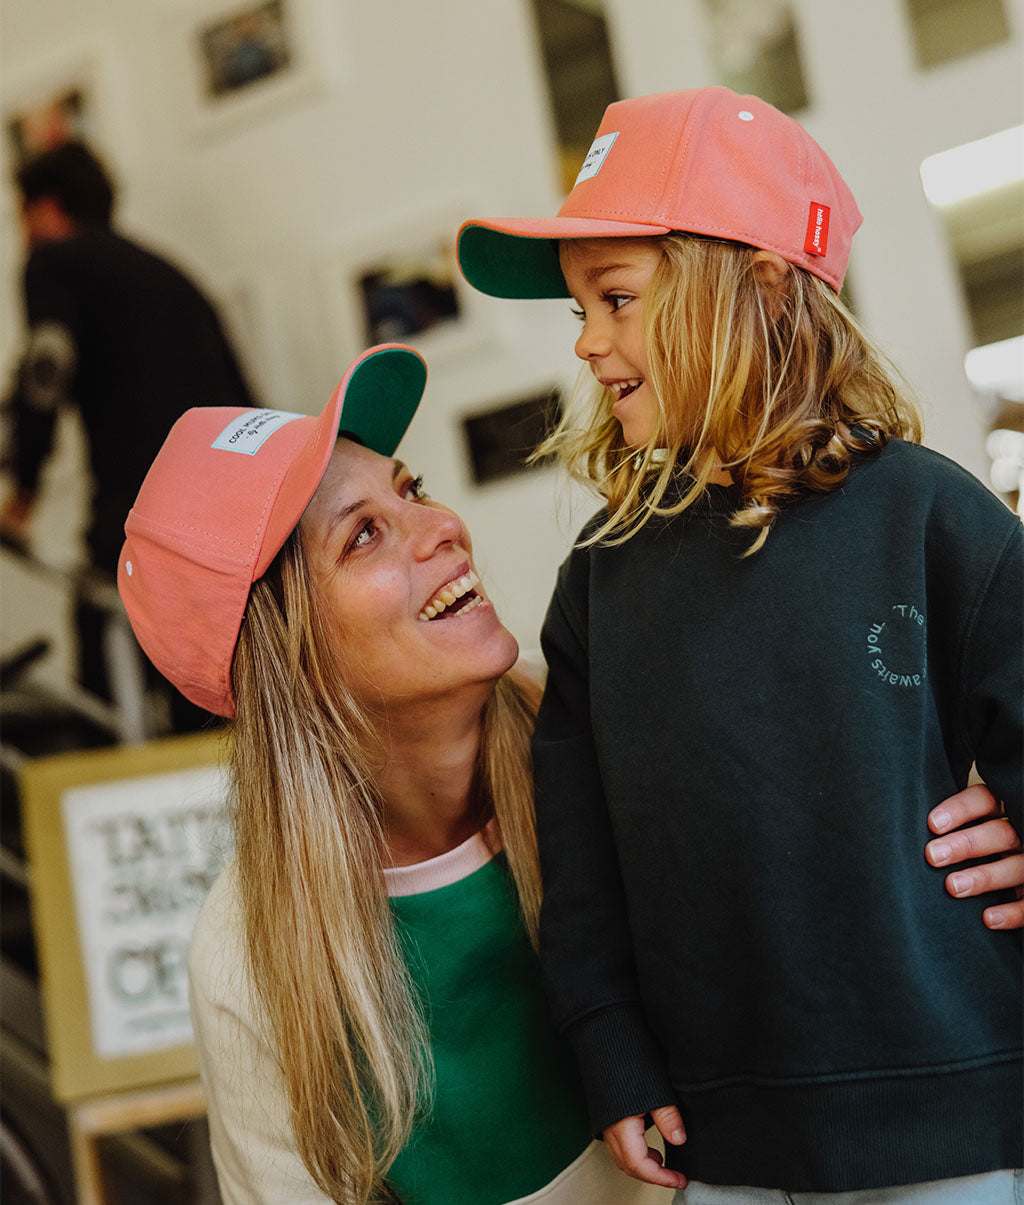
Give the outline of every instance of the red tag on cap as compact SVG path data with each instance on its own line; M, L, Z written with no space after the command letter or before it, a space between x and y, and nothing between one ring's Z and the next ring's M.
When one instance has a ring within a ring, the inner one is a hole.
M818 202L812 202L810 206L804 249L806 253L815 255L826 256L827 250L830 215L830 208Z

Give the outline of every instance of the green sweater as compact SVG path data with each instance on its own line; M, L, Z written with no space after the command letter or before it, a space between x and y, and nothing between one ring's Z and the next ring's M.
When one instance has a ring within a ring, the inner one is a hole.
M541 988L538 964L523 927L515 891L503 854L448 886L390 899L408 967L426 1005L436 1079L433 1109L393 1165L388 1178L405 1205L494 1205L531 1194L549 1183L583 1151L590 1139L578 1076L571 1055L554 1032Z
M1022 525L978 482L948 460L897 440L882 453L855 466L842 490L786 505L762 551L743 559L750 536L728 526L734 491L713 486L705 505L647 526L620 546L574 550L562 568L541 639L550 669L534 746L543 877L541 958L557 1024L572 1040L583 1070L593 1129L676 1100L682 1108L689 1141L668 1151L671 1164L697 1180L808 1191L846 1191L966 1175L1023 1163L1021 1106L1021 951L1019 935L986 930L980 916L986 900L953 900L924 858L928 810L965 785L973 760L1021 831Z

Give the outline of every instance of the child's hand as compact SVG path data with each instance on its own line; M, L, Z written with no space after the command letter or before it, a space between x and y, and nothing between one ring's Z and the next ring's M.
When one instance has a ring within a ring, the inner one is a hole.
M681 1173L664 1168L660 1152L648 1146L645 1137L645 1120L643 1116L626 1117L604 1130L602 1136L617 1166L629 1176L654 1184L677 1189L686 1187L686 1178ZM677 1145L683 1144L686 1137L680 1113L673 1105L652 1110L651 1117L665 1141Z
M1024 886L1024 856L1020 839L1004 815L998 802L985 785L973 785L944 801L929 814L928 821L930 829L941 836L926 845L926 858L933 866L944 867L958 862L997 855L989 862L951 873L945 880L947 892L956 897L968 897L999 889L1016 888L1019 896ZM1024 927L1024 902L1018 901L987 907L982 915L985 925L992 929L1012 929ZM963 830L960 825L977 820L984 821Z

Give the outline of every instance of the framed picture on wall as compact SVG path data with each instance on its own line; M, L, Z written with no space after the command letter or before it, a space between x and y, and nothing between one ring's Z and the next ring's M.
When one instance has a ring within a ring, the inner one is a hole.
M455 206L429 219L417 219L388 231L369 232L357 245L342 248L328 258L327 292L336 330L350 356L379 342L403 342L417 347L432 365L451 355L464 354L480 340L486 328L481 319L479 300L462 278L455 255L455 237L462 215L471 210Z
M472 477L475 484L482 485L548 464L548 458L531 462L530 457L556 425L561 413L561 396L558 388L554 386L525 396L499 402L485 410L462 417L462 429Z
M25 837L31 870L33 924L39 951L53 1090L57 1100L66 1101L194 1078L197 1073L187 995L186 956L192 926L205 894L231 854L227 779L223 768L224 742L222 733L207 733L30 760L22 774Z
M323 73L317 57L314 0L212 0L178 15L174 23L173 47L187 83L193 131L199 134L224 132L254 120L263 120L315 96L323 85Z

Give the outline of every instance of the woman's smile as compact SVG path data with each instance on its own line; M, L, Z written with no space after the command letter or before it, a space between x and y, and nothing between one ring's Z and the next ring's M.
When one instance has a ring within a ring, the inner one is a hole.
M424 607L418 617L423 621L430 621L442 616L448 619L456 614L463 614L466 610L484 604L486 600L474 589L479 583L479 577L467 565L461 575L450 581L437 591L436 595Z

